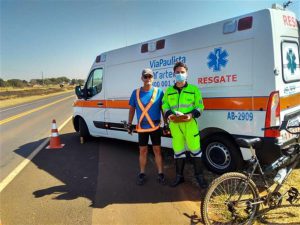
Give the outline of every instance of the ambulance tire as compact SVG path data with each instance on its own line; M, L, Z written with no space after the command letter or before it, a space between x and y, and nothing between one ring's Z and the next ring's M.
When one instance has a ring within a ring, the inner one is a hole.
M239 148L232 142L230 137L220 134L215 134L203 140L202 148L203 152L203 159L208 169L213 172L218 174L222 174L228 172L235 171L241 167L243 163L243 160Z
M90 134L87 126L86 123L83 118L79 118L79 131L80 137L82 137L87 140L88 139L90 138Z

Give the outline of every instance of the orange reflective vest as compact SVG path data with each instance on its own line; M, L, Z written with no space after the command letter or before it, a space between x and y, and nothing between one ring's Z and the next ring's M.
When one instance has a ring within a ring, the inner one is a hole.
M149 132L154 131L160 128L160 124L159 124L156 126L155 126L153 121L149 115L148 112L151 107L153 104L156 98L158 90L157 88L154 88L152 96L149 103L148 103L146 107L144 107L140 99L140 89L141 88L137 89L136 94L138 104L142 112L137 125L136 126L136 131L139 132ZM149 123L151 127L152 128L147 128L145 129L141 127L141 123L144 117L146 117L146 118Z

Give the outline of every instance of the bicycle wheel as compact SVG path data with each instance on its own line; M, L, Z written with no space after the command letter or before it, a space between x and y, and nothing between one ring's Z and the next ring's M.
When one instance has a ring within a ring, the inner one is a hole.
M245 224L250 224L259 208L259 204L255 204L259 198L259 193L255 184L251 179L247 182L247 178L244 174L231 172L232 173L227 173L214 180L209 187L201 205L201 213L203 221L205 225L209 225L220 224L218 225L234 224L238 225Z

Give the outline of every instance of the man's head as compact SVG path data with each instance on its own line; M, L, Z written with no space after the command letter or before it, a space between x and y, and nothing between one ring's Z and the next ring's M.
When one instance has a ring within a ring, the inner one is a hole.
M180 87L184 86L185 82L186 84L187 77L187 73L188 69L187 65L181 62L176 62L173 68L174 73L176 80L176 86Z
M182 67L186 69L185 70L187 73L188 69L187 65L180 61L179 61L177 62L176 62L173 68L173 71L176 75L176 71L178 67Z
M145 85L151 85L153 81L153 71L151 69L147 68L146 68L142 70L142 76L141 78Z

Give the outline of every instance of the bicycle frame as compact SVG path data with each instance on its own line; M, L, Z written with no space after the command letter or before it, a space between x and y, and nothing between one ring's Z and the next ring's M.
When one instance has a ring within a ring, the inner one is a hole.
M264 188L267 192L267 196L261 196L260 199L259 198L257 202L253 202L250 204L262 204L260 203L268 204L272 195L272 193L278 193L281 188L282 187L293 170L298 164L300 160L300 147L295 146L295 153L290 156L289 155L290 159L291 160L280 163L280 158L273 162L271 166L267 167L264 171L262 168L258 159L256 155L255 150L251 145L250 149L252 153L252 158L249 160L251 164L249 168L252 168L251 172L244 172L247 177L247 181L246 183L247 185L255 174L256 169L258 168L260 175L262 175L262 179L264 183ZM270 186L268 182L265 175L270 173L279 167L284 167L286 166L287 168L287 173L285 177L281 183L278 183L273 191L270 190L271 184ZM244 189L241 194L241 195L238 200L239 201L243 195L245 191L247 186L246 185ZM281 196L278 200L280 200L284 197L287 192ZM280 165L276 167L272 167L272 165L278 165ZM231 198L229 197L228 201ZM292 163L289 165L287 164Z
M265 129L285 130L292 134L298 135L284 142L279 139L278 144L281 150L282 156L276 160L270 165L266 167L262 167L256 155L255 148L259 146L261 142L260 138L245 139L239 138L237 141L241 147L249 148L252 156L246 170L242 172L232 172L226 173L216 179L211 183L201 204L201 214L205 224L211 224L210 221L222 221L217 224L229 224L231 220L241 224L250 224L256 218L261 216L270 210L279 207L282 203L282 198L288 194L287 201L291 204L300 200L300 192L294 187L290 187L289 190L282 194L279 191L286 181L294 169L300 162L300 132L290 132L288 129L293 127L291 126L287 127L287 123L283 122L281 126L270 127ZM259 191L257 183L252 178L259 174L264 184L259 186L263 188L264 195ZM279 169L273 183L271 185L266 175ZM267 207L263 210L259 211L261 204ZM223 215L219 210L223 210Z

